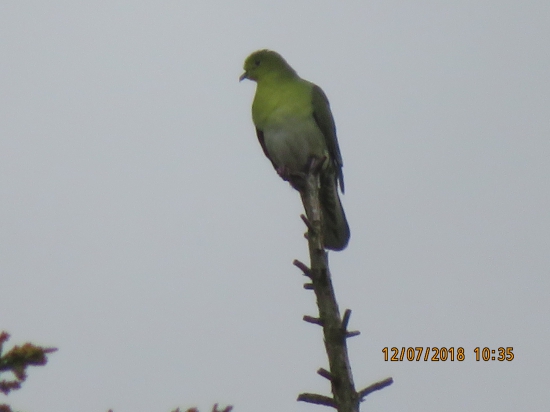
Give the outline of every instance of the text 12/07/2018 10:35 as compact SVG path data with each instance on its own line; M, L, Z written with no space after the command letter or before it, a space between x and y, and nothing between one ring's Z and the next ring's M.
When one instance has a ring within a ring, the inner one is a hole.
M385 346L382 350L385 361L418 361L422 360L427 361L463 361L467 358L463 347L459 347L455 349L455 347L401 347L400 351L397 347L389 348ZM475 361L512 361L514 358L513 347L501 347L494 349L487 347L482 348L476 347L473 351L475 354ZM390 350L392 354L390 357Z

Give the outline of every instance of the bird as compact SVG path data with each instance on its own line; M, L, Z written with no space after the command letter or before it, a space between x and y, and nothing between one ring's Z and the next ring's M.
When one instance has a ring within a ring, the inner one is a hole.
M325 248L336 251L343 250L348 244L350 236L350 229L339 197L338 186L344 194L343 165L342 158L338 143L335 124L327 97L320 87L300 77L280 54L272 50L262 49L254 52L247 57L244 63L244 72L238 80L248 79L256 82L256 90L252 106L252 117L258 139L264 153L280 176L296 189L301 190L300 177L307 173L314 158L323 162L321 167L319 195L322 215L322 235Z

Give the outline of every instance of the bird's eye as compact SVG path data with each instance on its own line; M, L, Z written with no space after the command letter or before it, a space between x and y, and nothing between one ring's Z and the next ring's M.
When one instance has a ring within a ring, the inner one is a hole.
M256 66L259 66L261 62L259 59L257 60L254 61L254 62Z

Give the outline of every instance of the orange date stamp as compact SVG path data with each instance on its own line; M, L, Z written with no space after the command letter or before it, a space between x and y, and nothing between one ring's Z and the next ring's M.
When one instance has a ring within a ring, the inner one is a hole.
M384 355L384 361L430 361L434 362L447 361L456 361L463 362L466 358L466 353L463 347L403 347L399 348L395 347L384 347L382 351ZM477 347L473 350L476 361L512 361L514 358L513 347L500 347L493 349L486 347Z

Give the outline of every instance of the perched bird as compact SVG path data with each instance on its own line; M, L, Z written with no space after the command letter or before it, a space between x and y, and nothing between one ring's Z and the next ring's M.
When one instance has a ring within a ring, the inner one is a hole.
M278 53L268 50L260 50L253 53L245 60L243 73L239 80L249 79L258 83L252 107L252 117L260 144L264 152L283 179L288 180L296 189L300 190L299 176L307 172L312 159L324 160L320 175L320 199L322 211L323 233L324 244L327 249L342 250L347 246L350 235L349 227L338 195L338 184L344 193L342 167L343 163L338 144L335 125L327 97L320 87L299 77L295 70Z

